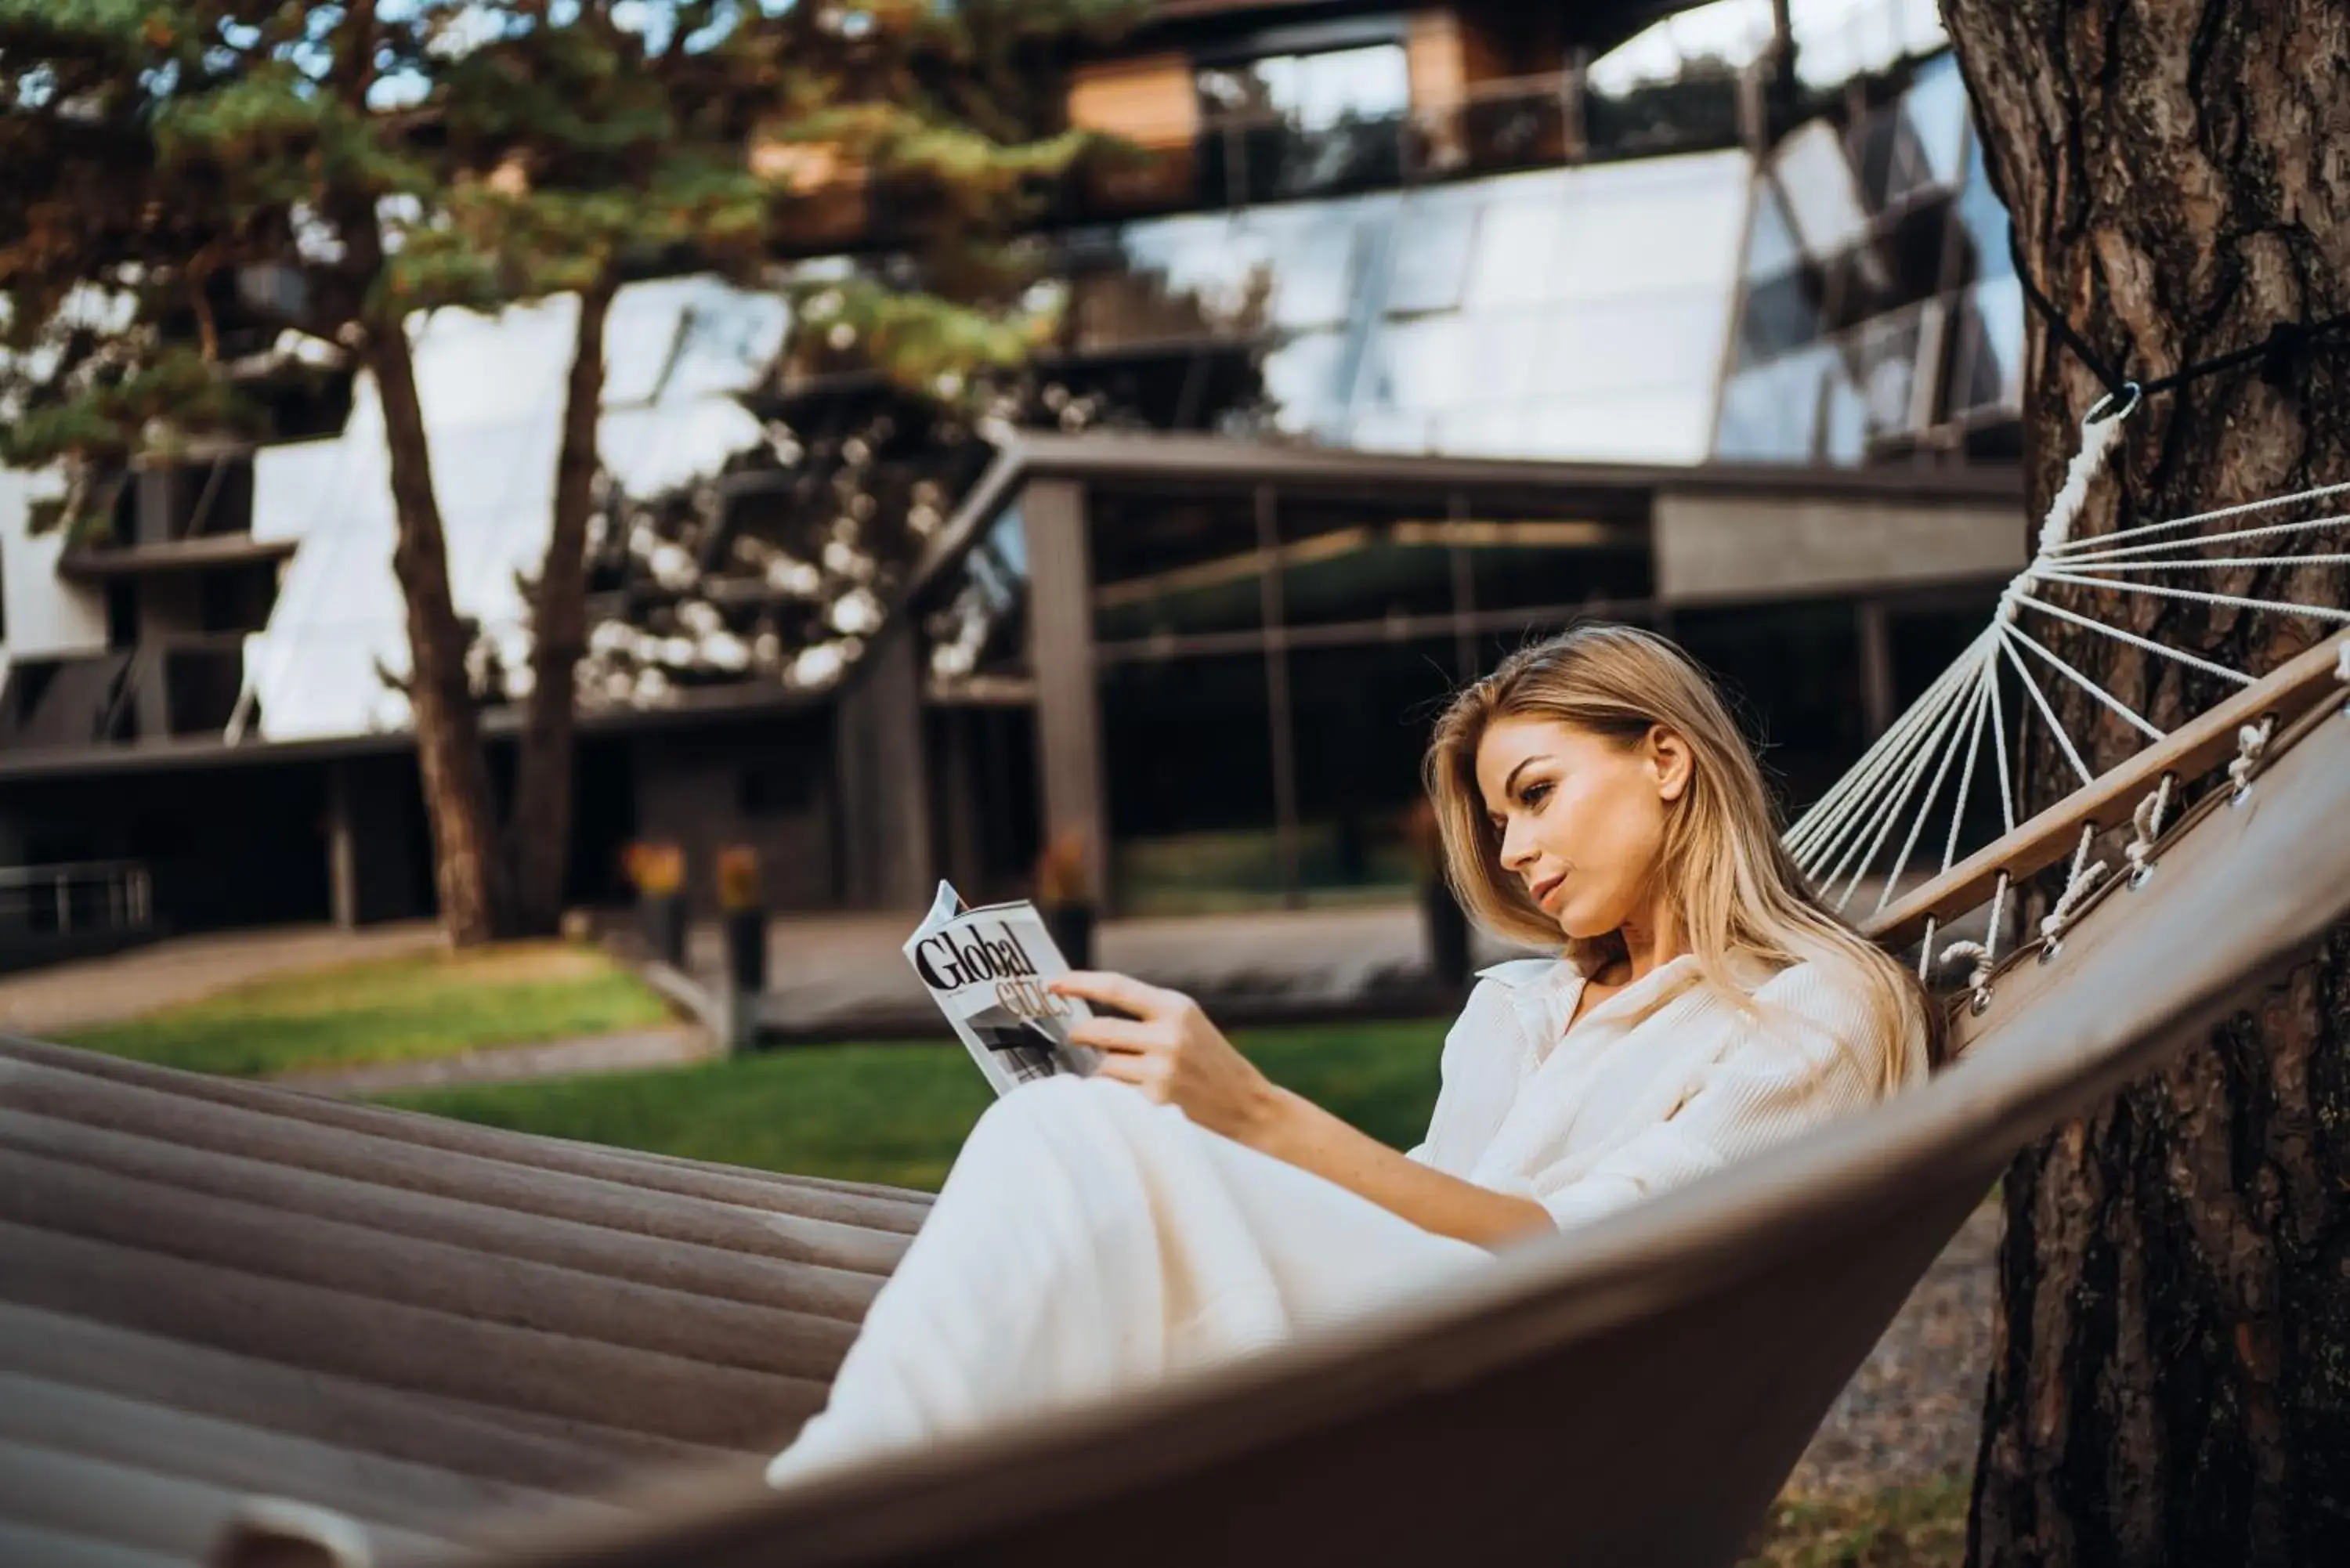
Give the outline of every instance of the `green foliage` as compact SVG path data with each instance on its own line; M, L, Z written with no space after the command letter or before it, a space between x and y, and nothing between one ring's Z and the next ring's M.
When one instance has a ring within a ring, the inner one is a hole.
M594 950L536 944L338 967L261 981L134 1020L91 1029L71 1037L76 1045L185 1069L243 1075L451 1055L483 1047L534 1043L660 1024L669 1017L663 1002L629 972Z
M397 1103L486 1125L742 1166L935 1189L991 1096L962 1050L956 1046L855 1044L795 1048L687 1068L556 1081L454 1088L397 1096ZM1431 1021L1270 1029L1240 1033L1236 1042L1274 1078L1396 1147L1418 1141L1433 1106L1443 1024Z
M133 319L104 342L82 333L71 351L0 366L5 461L109 462L138 447L153 420L192 431L234 418L238 400L188 372L187 351L217 360L216 323L237 316L234 279L249 264L293 266L306 280L307 314L289 325L346 348L389 331L412 311L454 303L484 309L561 291L600 291L644 271L712 265L753 276L769 257L803 251L794 234L823 192L754 161L754 150L780 141L820 142L836 173L888 191L891 236L911 265L884 300L863 292L854 305L873 364L911 388L1019 360L1040 335L1004 242L1090 144L1062 129L1056 75L1073 40L1105 37L1139 14L1138 0L989 0L944 8L910 0L771 7L704 0L646 5L585 0L556 22L536 0L411 0L399 6L268 0L0 0L0 306L13 349L38 338L79 284L105 284L136 303Z

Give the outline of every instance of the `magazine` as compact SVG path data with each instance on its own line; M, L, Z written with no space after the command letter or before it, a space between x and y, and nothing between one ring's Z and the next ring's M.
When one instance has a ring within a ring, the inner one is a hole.
M1023 1083L1061 1075L1090 1075L1098 1062L1098 1052L1069 1043L1068 1029L1092 1013L1084 1002L1050 992L1047 982L1070 970L1034 905L1024 900L968 910L951 885L941 881L929 914L903 945L907 957L989 1083L1000 1096Z

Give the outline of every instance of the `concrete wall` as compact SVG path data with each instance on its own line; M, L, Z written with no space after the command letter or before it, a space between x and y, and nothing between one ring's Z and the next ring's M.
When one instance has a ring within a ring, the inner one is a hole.
M1842 593L1879 593L1909 586L2011 575L2025 565L2026 524L2019 512L2004 504L1933 504L1882 499L1777 498L1665 492L1654 503L1654 544L1658 594L1669 602L1693 602L1816 597Z

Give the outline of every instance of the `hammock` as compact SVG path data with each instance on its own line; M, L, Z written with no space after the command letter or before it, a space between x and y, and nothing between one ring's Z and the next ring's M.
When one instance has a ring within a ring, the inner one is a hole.
M1490 1559L1717 1565L1731 1562L1835 1396L1930 1262L2016 1150L2139 1073L2350 914L2350 639L2317 644L2258 680L2213 665L2229 697L2146 745L2047 814L2014 821L2007 713L2056 720L2022 651L2042 581L2130 582L2116 564L2244 556L2244 508L2073 545L2064 535L2110 437L2095 431L2000 621L1789 836L1816 877L1847 900L1876 886L1872 931L1931 971L1966 963L1954 1066L1894 1102L1635 1210L1511 1254L1472 1278L1244 1364L773 1493L757 1469L816 1407L863 1310L925 1211L919 1195L585 1147L23 1043L0 1043L0 1561L85 1568L452 1560L554 1565L1345 1563ZM2071 857L2063 889L2032 943L2014 940L2015 886ZM1998 836L1961 857L1972 784L1999 789ZM1940 867L1912 883L1905 862L1922 841ZM2263 607L2343 620L2340 611L2234 597ZM2100 837L2130 874L2105 875Z

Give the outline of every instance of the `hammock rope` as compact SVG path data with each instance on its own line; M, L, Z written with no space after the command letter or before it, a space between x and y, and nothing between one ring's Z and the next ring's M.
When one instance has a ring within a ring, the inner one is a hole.
M2164 773L2156 790L2142 798L2133 815L2134 836L2124 847L2124 859L2130 868L2128 884L2133 889L2144 887L2153 872L2153 858L2176 781L2176 774Z
M2084 421L2079 445L2037 531L2034 556L2002 590L1993 619L1788 832L1784 842L1804 874L1840 912L1873 887L1869 913L1880 916L1922 876L1948 872L1969 847L1969 828L1990 829L1978 792L1995 792L1997 833L2013 834L2019 815L2017 762L2027 728L2041 727L2077 784L2085 787L2128 755L2127 742L2158 745L2173 733L2149 711L2098 681L2048 638L2060 630L2106 639L2233 689L2253 686L2257 675L2162 641L2128 623L2133 607L2151 600L2271 614L2339 627L2350 618L2326 578L2349 563L2350 482L2333 483L2084 537L2075 534L2095 484L2106 474L2144 389L2123 384ZM2132 888L2147 884L2186 780L2168 773L2136 804L2117 860L2096 857L2097 823L2084 825L2062 886L2037 929L2043 961L2053 961L2064 934L2117 866ZM1938 946L1955 913L1945 909L1926 922L1916 963L1921 980L1971 960L1965 983L1980 1011L2002 957L2014 879L2003 868L1993 882L1982 932ZM2244 726L2227 779L2237 799L2247 796L2275 731L2271 720ZM2085 694L2091 705L2068 727L2048 681ZM2073 603L2054 603L2048 589L2084 590ZM2262 573L2282 576L2272 592L2253 583ZM2344 651L2339 674L2350 683L2350 649ZM2181 586L2200 572L2210 586ZM2081 725L2095 722L2095 746Z

